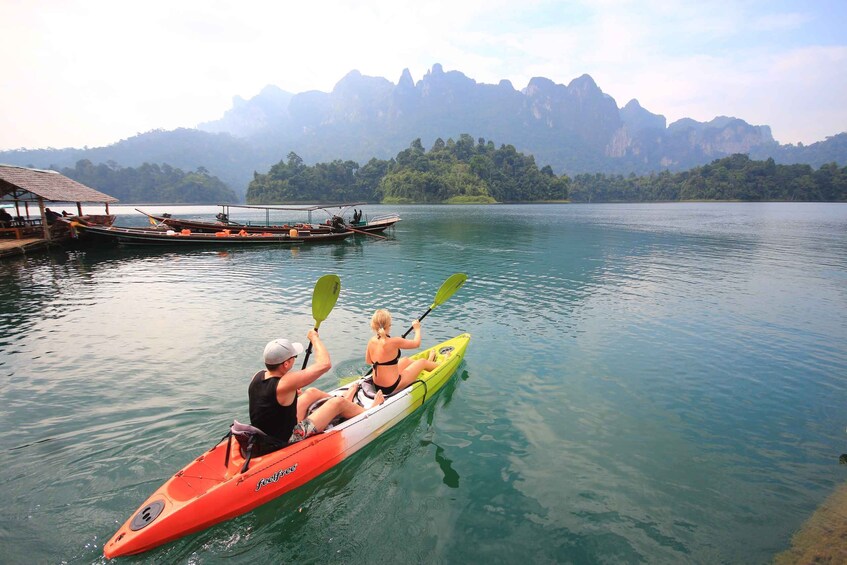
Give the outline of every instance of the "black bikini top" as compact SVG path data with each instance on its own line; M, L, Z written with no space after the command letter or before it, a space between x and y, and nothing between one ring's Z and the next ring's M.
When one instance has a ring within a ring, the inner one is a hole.
M401 352L398 348L397 356L392 360L391 360L384 362L374 362L373 364L374 366L397 365L401 356Z
M397 357L392 360L384 362L374 362L373 365L374 367L379 366L393 365L397 365L401 356L401 352L398 347ZM386 333L386 337L391 337L387 335Z

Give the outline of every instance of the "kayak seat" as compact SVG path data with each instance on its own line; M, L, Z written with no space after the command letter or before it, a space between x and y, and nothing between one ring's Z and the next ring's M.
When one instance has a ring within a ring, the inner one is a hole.
M363 397L369 401L372 401L375 397L377 390L372 377L367 377L361 381L360 389L357 394L357 400L363 407L365 405ZM424 385L424 392L423 401L425 401L427 396L427 383L424 381L419 379L412 382L407 388L410 388L418 384ZM406 390L406 388L397 390L396 390L390 394L383 396L386 400Z
M361 381L360 390L356 397L363 394L367 399L373 400L378 390L374 384L372 376L367 378ZM400 389L396 390L390 394L383 396L387 399L401 392L406 389Z
M234 419L230 429L225 464L228 465L231 446L231 438L234 437L239 445L240 452L245 461L240 472L244 473L248 470L250 461L252 457L258 457L281 449L288 445L288 443L266 434L258 428L248 424L241 423Z

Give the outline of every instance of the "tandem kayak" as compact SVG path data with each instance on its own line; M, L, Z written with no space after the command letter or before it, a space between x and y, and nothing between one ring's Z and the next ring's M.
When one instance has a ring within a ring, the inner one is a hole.
M409 387L386 398L383 403L353 418L330 426L323 432L269 454L245 458L236 441L229 437L187 465L168 480L144 502L104 546L104 555L108 558L140 553L247 512L302 485L323 473L368 444L419 408L450 379L461 363L471 335L462 334L411 356L415 358L425 357L434 349L439 366L430 372L424 371L418 380ZM341 396L350 385L361 384L355 399L368 409L373 401L368 395L369 379L361 378L330 393Z

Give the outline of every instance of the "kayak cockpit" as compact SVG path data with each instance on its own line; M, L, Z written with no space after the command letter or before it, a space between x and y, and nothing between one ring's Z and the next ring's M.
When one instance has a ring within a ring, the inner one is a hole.
M248 424L242 424L235 419L226 437L227 443L223 464L228 470L228 476L247 472L252 461L256 461L260 457L286 449L289 444L266 434L260 429ZM351 386L359 387L352 400L367 410L373 407L377 391L372 377L364 377L354 382L331 391L329 395L312 403L306 411L307 417L319 408L329 399L345 395ZM423 393L421 403L425 402L428 394L427 377L430 372L424 371L418 379L407 388L423 386ZM437 349L436 359L443 361L449 358L456 348L452 345L445 344ZM326 434L347 420L340 415L329 423L325 430L315 436ZM393 397L402 395L408 389L403 389L384 396L386 403ZM425 350L413 356L413 358L423 358L428 355L430 350ZM237 457L239 460L240 470L234 464ZM358 415L350 421L366 416Z

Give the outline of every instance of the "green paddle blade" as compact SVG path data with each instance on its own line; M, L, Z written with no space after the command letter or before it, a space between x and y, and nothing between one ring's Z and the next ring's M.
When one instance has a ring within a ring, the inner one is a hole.
M313 292L312 303L313 318L315 319L315 329L317 329L322 321L326 319L336 304L341 289L340 278L334 274L328 274L321 277L316 284Z
M442 284L437 293L434 301L430 308L433 309L443 303L453 295L457 290L463 286L467 279L467 275L462 273L456 273L452 275Z
M435 300L427 310L417 321L422 321L431 311L451 297L458 289L462 287L467 279L467 275L462 273L455 273L448 278L440 287L436 295ZM414 325L403 334L404 339L413 331Z

